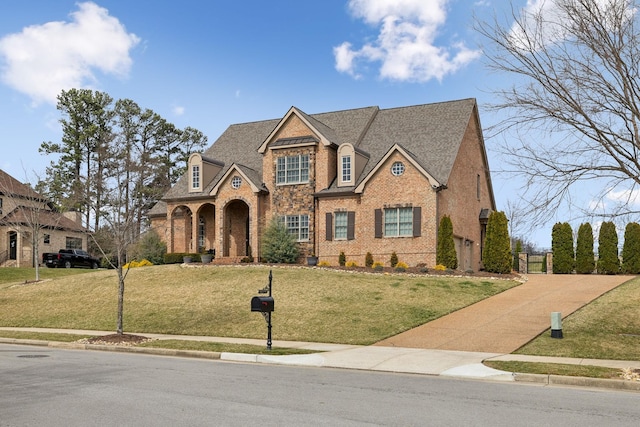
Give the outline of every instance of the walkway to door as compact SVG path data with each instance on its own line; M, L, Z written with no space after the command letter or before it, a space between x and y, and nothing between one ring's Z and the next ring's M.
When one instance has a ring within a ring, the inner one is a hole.
M528 277L528 282L431 322L377 343L376 345L431 349L437 349L495 353L511 353L550 327L551 312L559 312L565 317L607 292L635 276L584 275L558 275L536 274Z

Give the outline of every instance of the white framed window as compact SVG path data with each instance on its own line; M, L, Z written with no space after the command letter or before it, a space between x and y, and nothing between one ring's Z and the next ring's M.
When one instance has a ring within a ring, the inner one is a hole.
M298 241L309 241L309 215L286 215L284 216L280 216L279 219L280 223L284 225L287 229L290 234Z
M238 189L241 185L242 181L241 177L237 176L234 176L232 179L231 184L234 189Z
M200 188L200 166L198 165L192 165L192 188L195 189Z
M405 165L401 162L397 161L399 162L394 162L391 168L391 171L394 176L400 176L404 173L405 169Z
M342 181L345 182L350 182L351 180L351 156L342 156Z
M413 236L413 207L402 207L400 208L384 208L384 235L387 237L392 237Z
M293 156L285 156L277 158L276 169L276 184L294 184L305 183L309 181L309 155L297 155Z
M337 240L346 240L347 238L348 221L347 212L335 212L334 217L334 238Z

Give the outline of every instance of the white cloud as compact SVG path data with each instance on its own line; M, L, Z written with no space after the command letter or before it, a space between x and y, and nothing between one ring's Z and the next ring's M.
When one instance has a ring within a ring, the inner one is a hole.
M178 116L182 116L185 112L185 107L175 105L177 106L173 106L172 110L174 115Z
M118 19L109 15L108 10L90 2L78 3L78 10L70 14L71 22L61 22L57 21L26 27L19 33L10 34L0 39L0 56L4 61L1 77L3 82L16 90L28 95L36 105L42 102L56 103L56 96L64 89L89 87L96 82L95 71L126 78L132 63L129 52L140 40L135 34L126 32L125 28Z
M440 80L445 76L454 72L480 56L480 51L469 49L461 42L455 42L448 46L438 45L436 39L447 18L447 5L450 0L350 0L349 8L353 16L363 20L368 24L379 27L378 37L374 42L366 43L359 49L354 49L352 43L344 42L333 49L336 69L340 72L359 78L358 68L361 62L380 62L380 77L393 80L426 82L432 79Z

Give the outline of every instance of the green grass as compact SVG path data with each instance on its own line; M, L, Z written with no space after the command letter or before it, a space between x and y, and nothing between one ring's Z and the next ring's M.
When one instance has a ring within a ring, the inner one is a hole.
M238 344L226 343L208 342L184 340L154 340L138 345L138 347L156 348L160 348L180 350L191 350L213 352L223 352L238 353L257 354L280 355L303 354L318 353L318 351L290 348L272 347L271 351L266 349L266 345L262 346L246 344Z
M0 330L0 337L7 338L31 340L64 342L72 342L91 337L90 335L67 334L63 333L38 332L20 331Z
M0 268L0 285L22 283L35 281L36 275L35 268ZM89 269L58 269L42 267L39 270L40 280L56 279L80 274L89 273L93 271Z
M640 318L639 314L640 300L640 278L635 278L611 291L564 319L562 323L563 333L563 339L551 338L548 330L518 350L517 354L602 359L625 360L640 360Z
M275 268L273 272L273 295L276 303L273 318L273 340L284 340L356 344L370 344L422 324L517 285L517 281L375 274L295 267ZM131 333L152 333L249 338L266 338L266 324L261 314L250 312L250 299L267 284L270 267L248 266L184 268L177 264L131 269L127 278L125 296L124 330ZM103 330L115 330L118 286L115 270L78 270L86 273L35 283L21 284L10 282L0 286L0 326Z
M484 364L492 368L504 371L511 372L549 375L572 376L609 379L620 379L620 369L604 367L581 365L543 363L529 362L505 361L485 361Z

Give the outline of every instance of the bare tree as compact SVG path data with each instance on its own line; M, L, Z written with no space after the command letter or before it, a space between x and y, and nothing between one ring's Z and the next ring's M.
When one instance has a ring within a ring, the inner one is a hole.
M640 184L640 44L638 5L636 0L549 0L531 3L519 14L513 7L504 24L495 16L492 22L478 22L475 27L489 43L484 49L490 69L500 74L510 75L515 83L511 87L497 90L498 101L489 107L507 116L487 132L488 136L501 134L504 138L502 150L513 171L525 179L524 196L530 204L529 219L539 224L547 221L559 207L573 205L576 197L583 197L588 192L590 197L602 203L613 194L619 195L615 204L608 200L607 215L637 214L632 205Z

